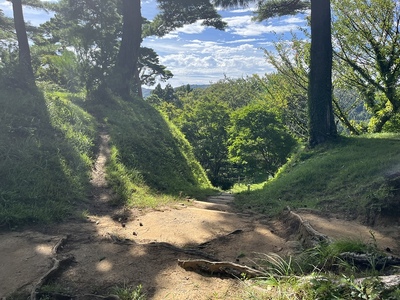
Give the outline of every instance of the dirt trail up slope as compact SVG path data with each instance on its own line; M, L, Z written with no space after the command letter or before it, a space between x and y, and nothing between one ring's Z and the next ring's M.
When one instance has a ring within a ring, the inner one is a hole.
M59 261L68 258L69 263L52 276L51 286L56 287L55 299L104 299L97 295L108 295L114 286L135 286L142 285L148 299L244 299L242 292L244 283L236 279L213 276L187 271L178 265L178 259L200 259L227 261L252 267L257 267L260 253L275 253L286 255L300 251L301 245L297 240L298 235L287 227L284 221L250 213L241 213L234 210L230 204L234 199L233 195L225 193L210 198L205 203L188 199L176 204L152 210L126 209L114 209L106 203L114 198L104 179L104 165L109 155L108 142L109 138L105 132L100 135L102 141L98 159L93 172L93 197L87 218L74 219L62 224L18 232L0 232L0 299L16 291L31 294L45 274L54 266L55 258ZM309 212L297 212L300 216L318 231L334 238L350 237L368 239L371 229L355 222L344 221L336 218L324 218ZM384 228L373 228L378 245L383 249L389 247L394 254L400 255L400 227L392 226Z

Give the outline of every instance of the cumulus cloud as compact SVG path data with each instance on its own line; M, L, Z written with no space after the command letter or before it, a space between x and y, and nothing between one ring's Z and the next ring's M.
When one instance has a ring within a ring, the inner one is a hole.
M297 30L300 24L305 22L304 19L293 17L275 20L275 22L270 21L267 25L265 22L256 22L252 20L252 16L248 15L238 16L227 17L223 20L228 23L228 27L227 31L233 34L239 35L244 37L255 36L261 36L265 34L272 33L283 33L292 31Z
M160 62L168 67L175 76L168 82L174 86L177 86L188 83L193 84L206 84L217 81L225 76L236 78L248 76L255 74L263 75L272 71L273 67L267 63L264 57L264 52L252 44L248 43L237 45L227 44L210 41L205 41L194 39L180 45L175 53L169 53L160 57Z

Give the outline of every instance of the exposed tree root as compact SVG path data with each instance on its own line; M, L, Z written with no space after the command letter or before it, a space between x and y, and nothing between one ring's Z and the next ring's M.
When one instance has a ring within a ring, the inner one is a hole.
M345 252L340 254L340 258L358 267L365 268L370 268L372 267L376 269L382 269L391 266L400 266L400 258L393 256L385 256L381 255L377 256L376 254L364 253L361 254L349 252Z
M282 216L283 222L289 226L291 232L298 234L298 238L302 244L306 248L311 248L315 246L321 242L331 242L331 239L327 236L319 232L313 228L309 222L305 220L299 215L295 213L287 206L287 210Z
M65 236L61 238L60 238L58 242L53 246L52 251L51 251L53 255L59 254L58 253L59 249L64 246L69 237L70 236Z
M54 257L53 258L53 265L51 269L43 276L42 276L32 289L31 291L30 300L33 300L40 299L40 293L39 291L43 285L44 285L48 282L53 278L57 276L58 274L62 269L73 261L74 261L74 257L70 256L64 258L60 260ZM56 256L59 250L66 242L68 238L68 236L63 236L65 237L60 238L58 242L53 246L52 251L52 255ZM61 299L59 296L57 299Z
M41 277L37 283L36 283L31 292L30 300L37 300L40 295L39 291L41 287L51 280L52 278L56 277L61 270L66 266L72 262L74 261L74 257L70 256L71 257L67 257L60 260L53 258L53 266L45 275Z
M263 272L246 266L237 264L230 262L219 262L209 261L200 259L198 260L178 260L178 265L188 271L205 272L212 275L221 275L236 278L240 278L244 277L247 278L251 278L265 276Z

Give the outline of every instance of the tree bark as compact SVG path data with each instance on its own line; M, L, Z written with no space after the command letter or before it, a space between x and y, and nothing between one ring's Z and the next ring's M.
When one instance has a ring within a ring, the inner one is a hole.
M139 54L139 51L142 40L142 27L141 4L140 0L123 0L122 3L123 20L122 37L121 43L118 55L117 57L115 77L113 81L115 86L113 87L116 92L123 97L129 97L131 89L130 85L132 84L136 71Z
M25 80L28 86L33 86L35 81L34 79L34 75L31 60L31 56L26 29L23 13L22 4L22 0L13 0L12 2L14 21L15 28L18 42L19 52L19 62L21 74L21 78Z
M334 121L332 102L332 53L331 30L331 23L330 0L311 0L311 47L310 66L308 96L309 124L309 143L311 147L322 143L337 135L336 125Z

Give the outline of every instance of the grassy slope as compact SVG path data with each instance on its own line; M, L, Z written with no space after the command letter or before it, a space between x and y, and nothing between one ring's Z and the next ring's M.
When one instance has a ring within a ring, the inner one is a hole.
M319 209L332 212L339 212L356 217L361 215L367 218L374 218L373 214L380 211L387 213L400 213L398 197L393 197L396 187L391 186L387 178L392 175L400 173L400 135L380 134L376 135L338 139L335 143L324 145L311 150L303 149L298 153L283 167L275 178L262 185L252 187L252 193L242 192L237 195L237 204L241 207L251 207L269 214L276 214L287 206L294 208L306 207Z
M200 198L211 192L211 186L204 171L195 159L191 146L180 132L156 110L144 101L139 99L132 99L128 102L111 95L106 91L93 94L93 98L89 104L100 122L105 125L111 137L112 155L107 171L108 180L117 192L124 204L153 206L175 198L188 195Z
M79 107L67 99L64 94L56 95L44 95L39 92L33 95L18 89L12 90L2 89L0 101L0 154L0 225L9 224L18 224L30 222L51 222L63 219L71 210L74 204L85 199L89 180L91 161L95 136L95 120Z
M90 171L95 158L98 122L105 123L110 134L113 147L112 160L108 167L108 178L125 204L140 205L153 205L172 200L180 195L200 195L208 191L210 186L204 172L194 158L189 145L180 133L151 107L141 100L129 103L102 94L95 102L85 101L84 95L73 95L59 92L30 94L21 90L1 88L0 110L0 226L5 225L14 226L19 224L52 222L61 220L73 212L78 204L86 200L90 187ZM90 107L90 111L96 111L96 117L88 113Z

